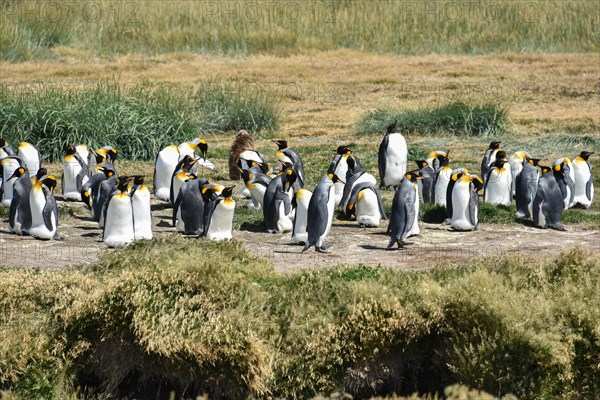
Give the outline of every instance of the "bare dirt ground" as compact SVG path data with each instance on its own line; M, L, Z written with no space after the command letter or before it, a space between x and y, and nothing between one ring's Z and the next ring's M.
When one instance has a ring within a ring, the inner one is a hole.
M360 228L355 221L345 221L335 220L328 240L332 245L329 253L319 253L311 249L302 254L302 247L293 243L289 234L269 234L259 227L245 224L234 230L234 238L243 241L249 251L266 259L280 272L292 272L296 270L343 264L350 265L364 264L370 266L382 265L402 269L420 269L453 262L465 262L485 256L508 254L526 257L545 257L554 255L565 249L579 246L595 253L600 253L600 231L572 224L567 232L537 229L533 227L495 224L482 225L479 232L454 232L444 225L421 223L421 235L410 239L411 245L399 250L385 251L390 237L384 233L388 222L383 220L379 228ZM42 241L10 234L6 228L7 220L3 221L0 233L0 265L22 267L58 268L73 265L94 263L103 254L114 250L108 249L102 242L102 231L90 217L86 208L80 203L58 201L62 208L72 208L71 215L63 217L60 221L59 231L63 241ZM176 234L170 222L172 209L153 199L153 220L155 237ZM238 205L244 204L244 200L238 198Z

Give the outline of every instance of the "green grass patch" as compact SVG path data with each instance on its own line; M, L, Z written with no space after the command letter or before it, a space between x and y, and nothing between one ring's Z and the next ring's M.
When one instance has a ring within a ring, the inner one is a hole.
M279 105L273 94L258 89L251 95L241 89L229 84L216 85L214 81L200 84L196 90L175 85L152 85L145 81L130 86L107 81L83 87L43 84L29 88L12 88L5 86L0 87L0 133L15 146L22 140L33 143L48 161L60 161L64 144L83 143L94 149L106 145L111 145L119 149L123 158L131 160L153 160L164 146L201 136L209 132L223 132L231 130L246 129L253 132L274 130L277 126Z
M405 2L398 5L387 0L361 1L340 0L317 2L297 2L291 7L282 2L243 0L235 3L173 2L154 3L98 0L92 10L83 3L72 4L68 7L49 7L33 2L2 2L0 8L3 18L0 22L0 60L18 61L53 56L52 49L58 46L69 46L103 56L108 54L186 52L237 54L269 53L283 56L308 50L328 50L344 48L401 54L420 54L443 53L448 54L575 52L597 52L599 29L597 22L598 10L593 1L499 2L485 0L469 3L457 3L451 0L442 0L430 5Z
M546 261L517 255L488 258L453 268L411 272L361 266L328 268L283 275L274 272L268 261L248 253L240 242L217 243L173 236L137 243L123 250L105 255L98 263L86 267L48 271L0 268L0 390L8 390L24 398L52 398L55 393L73 394L80 390L102 396L144 397L144 393L175 391L177 397L193 398L202 393L236 399L252 397L303 398L344 392L363 398L378 395L442 392L446 386L458 383L499 396L511 393L523 399L552 398L591 398L600 391L598 376L600 371L595 355L599 354L600 266L594 256L576 249Z
M388 125L397 120L397 131L403 133L426 134L443 134L489 136L495 135L505 129L508 119L507 110L500 106L491 104L475 105L469 105L462 102L457 102L433 108L426 108L414 110L400 110L392 108L381 108L365 113L356 124L355 131L360 134L369 134L385 132Z

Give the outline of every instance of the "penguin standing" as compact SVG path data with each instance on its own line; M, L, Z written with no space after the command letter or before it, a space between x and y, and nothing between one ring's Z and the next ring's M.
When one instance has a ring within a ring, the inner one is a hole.
M408 152L406 142L403 136L399 133L394 133L397 126L397 121L387 126L387 132L380 145L378 153L378 163L380 178L380 187L397 187L406 172Z
M449 165L449 151L447 151L443 157L440 163L440 167L437 171L434 178L434 188L433 192L434 196L434 203L439 206L446 206L447 194L447 189L452 173L452 169Z
M30 235L38 239L49 240L51 239L58 240L62 239L58 236L57 230L58 226L58 214L57 205L53 193L57 183L54 176L50 175L45 178L36 182L31 189L30 196L31 226L28 231Z
M267 231L272 233L293 231L293 224L289 216L291 212L291 200L288 193L297 179L297 175L294 166L285 170L270 182L264 194L263 215Z
M379 189L372 183L361 183L354 187L347 206L347 214L354 213L357 223L362 227L378 227L382 219L387 219Z
M95 166L108 161L114 164L117 158L117 150L113 147L108 145L100 148L90 154L88 147L84 145L77 145L76 148L77 151L81 156L83 160L88 160L88 173L90 177L94 175L99 173Z
M133 218L133 209L131 199L129 195L129 177L121 177L116 179L116 189L111 195L105 208L105 219L103 229L103 242L109 247L119 247L127 245L134 241L135 237Z
M417 182L420 178L417 172L407 172L397 188L393 200L389 226L388 231L391 235L388 247L390 250L396 243L400 249L406 245L405 239L419 233L418 222L419 205L418 192L418 186Z
M10 144L9 143L7 139L1 137L0 142L0 160L5 158L9 156L15 156L16 154L14 150Z
M202 194L202 190L209 180L202 178L200 179L188 179L182 186L173 210L173 223L176 227L177 231L184 233L182 234L201 236L204 231L204 226L205 204Z
M295 211L295 215L293 223L292 240L296 243L303 245L306 243L308 236L307 228L308 218L308 209L312 195L312 192L307 189L298 189L295 193L291 203L292 207Z
M335 192L334 183L340 180L335 174L327 174L321 180L315 189L309 203L307 225L307 240L302 252L307 250L314 245L317 252L324 252L330 247L324 241L329 233L333 221L335 206Z
M14 173L11 179L15 179L13 186L13 195L9 211L9 227L10 231L20 235L26 234L31 225L31 218L30 201L29 197L32 187L32 180L31 180L27 169L23 167L19 167Z
M352 154L347 158L348 170L346 177L343 194L339 206L345 212L354 187L362 183L369 183L376 184L376 178L371 174L365 171L355 155ZM346 215L349 219L350 216Z
M191 170L192 166L197 162L196 159L189 155L185 155L179 162L172 173L170 188L170 200L171 204L175 203L179 194L179 191L184 182L192 175Z
M17 178L10 179L13 175L16 170L20 167L26 167L21 161L20 157L12 155L14 156L8 156L0 160L0 166L2 170L2 185L0 188L0 193L1 205L5 207L10 207L13 195L13 185L16 179Z
M574 201L575 189L575 185L574 181L571 176L572 169L570 160L566 157L556 159L553 164L553 169L556 170L559 165L562 168L559 170L565 172L561 174L559 179L557 176L557 182L558 182L563 199L564 207L565 210L571 207Z
M332 173L338 176L345 177L348 171L348 163L347 161L352 152L346 145L342 145L337 148L336 153L328 169L328 173ZM334 184L335 188L335 206L337 207L340 203L343 195L345 184L340 181Z
M63 172L61 182L63 197L66 200L81 201L81 191L83 184L85 184L89 178L88 173L88 167L86 162L81 157L74 145L69 145L65 151L63 166Z
M179 161L179 152L177 146L173 145L170 145L161 150L158 154L155 162L154 175L153 177L154 181L154 193L156 198L163 201L170 201L170 192L172 176Z
M514 199L516 192L516 180L521 171L523 167L523 164L526 158L532 158L527 152L523 151L516 151L509 159L509 163L511 170L511 178L512 176L511 183L512 181L511 188L511 195Z
M90 188L92 200L92 215L94 221L99 222L99 226L102 227L100 223L105 204L115 186L118 175L113 166L112 163L107 162L99 165L99 171L103 173L104 177L103 179L99 178Z
M562 224L562 215L564 207L563 197L560 189L558 181L564 179L564 174L563 165L562 163L553 168L542 166L542 175L539 180L538 187L534 200L532 209L533 217L533 221L536 226L544 229L549 228L563 231L566 230Z
M594 190L592 174L592 166L589 161L590 155L595 154L592 152L582 151L579 156L574 159L572 164L574 173L575 193L573 203L585 208L589 208L592 202L594 194Z
M448 183L446 194L446 204L447 218L445 223L449 223L452 218L453 212L453 205L452 201L453 191L454 186L459 179L463 176L468 174L468 170L464 168L456 168L458 169L452 170L450 179Z
M133 211L134 240L149 240L153 238L152 227L152 218L150 198L150 193L147 187L144 183L144 176L134 176L133 185L131 192L131 199Z
M31 144L27 142L20 142L18 149L18 155L22 160L25 164L28 171L29 176L36 176L37 172L41 165L39 153L37 149Z
M288 141L279 139L274 141L278 146L278 150L276 154L278 160L284 162L288 162L293 165L298 177L298 181L301 187L303 186L305 177L303 166L303 162L298 154L293 148L289 146Z
M452 210L450 224L452 229L460 231L467 231L478 230L479 200L478 192L483 188L483 179L474 175L462 174L456 181L453 187L451 196Z
M484 202L491 204L509 206L511 205L512 181L511 183L512 176L509 163L504 157L495 161L492 168L489 170L487 179L485 180L484 193Z
M537 167L539 163L540 159L535 159L526 157L523 163L521 171L516 177L515 188L516 218L532 218L533 203L537 191L538 181L539 180Z
M211 202L206 220L205 235L209 240L214 240L218 241L232 238L232 229L235 206L235 202L232 198L232 195L234 187L225 187L217 198Z
M242 178L246 189L250 192L252 203L255 209L260 210L263 208L264 198L265 193L271 181L271 178L261 172L260 167L256 166L249 169L241 171Z
M497 152L501 150L500 146L501 142L499 141L492 141L486 151L482 160L481 167L481 176L485 185L489 172L490 168L496 159Z
M433 193L433 184L435 176L435 171L429 164L426 160L417 160L416 163L419 169L419 176L422 178L419 182L419 187L421 194L422 199L424 204L430 204L434 202Z
M434 176L436 172L441 168L443 160L445 159L447 155L446 152L440 151L434 151L430 152L426 160L425 160L429 166L434 170Z

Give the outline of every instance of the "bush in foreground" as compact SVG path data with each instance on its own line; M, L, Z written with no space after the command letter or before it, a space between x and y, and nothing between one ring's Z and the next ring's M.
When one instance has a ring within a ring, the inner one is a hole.
M93 266L52 272L6 269L0 275L0 388L28 398L51 398L56 393L74 393L78 387L87 387L86 392L122 396L176 392L187 397L205 393L216 398L275 397L296 398L344 392L357 396L443 392L445 387L457 382L498 396L513 394L523 398L591 398L599 394L600 314L600 265L595 258L576 249L547 262L499 256L452 269L407 272L361 266L305 271L290 275L277 274L263 259L250 255L239 242L218 244L172 236L138 244L105 257Z

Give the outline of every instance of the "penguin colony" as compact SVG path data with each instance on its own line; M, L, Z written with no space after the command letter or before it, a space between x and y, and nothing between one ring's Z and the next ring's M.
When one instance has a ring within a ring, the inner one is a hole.
M391 187L395 190L387 230L390 237L388 249L405 246L409 237L419 235L419 206L421 202L445 206L447 218L444 223L458 231L479 230L479 199L491 204L508 206L515 200L517 217L531 219L536 227L566 230L561 222L563 210L573 207L590 208L594 192L589 157L594 153L585 151L571 161L568 157L559 158L550 166L540 166L540 160L523 151L516 152L509 157L498 141L493 141L483 156L480 175L472 174L463 167L450 167L450 151L432 151L425 160L414 160L417 169L408 171L408 151L406 141L396 130L396 122L389 125L378 151L379 182L362 167L359 159L348 146L339 146L326 173L312 191L304 187L305 176L302 158L285 139L274 140L277 166L270 165L263 154L257 151L249 134L242 130L234 140L229 161L230 177L243 180L242 195L251 200L248 206L262 212L267 232L290 234L293 242L303 245L303 251L313 247L323 253L330 247L326 241L337 208L348 220L355 219L360 227L378 227L387 217L379 189ZM151 195L143 176L120 176L115 166L118 151L109 145L91 152L86 145L69 144L64 147L63 171L60 181L64 200L83 202L103 232L103 241L109 247L122 247L137 240L152 239ZM172 225L180 233L216 240L231 239L235 202L232 197L234 188L212 183L204 175L218 170L207 158L208 143L197 137L191 141L165 147L156 157L154 175L154 197L172 205ZM21 142L16 153L6 139L0 139L0 203L9 209L9 230L18 235L28 235L45 240L60 240L58 214L54 191L59 181L42 167L39 153L31 143Z

